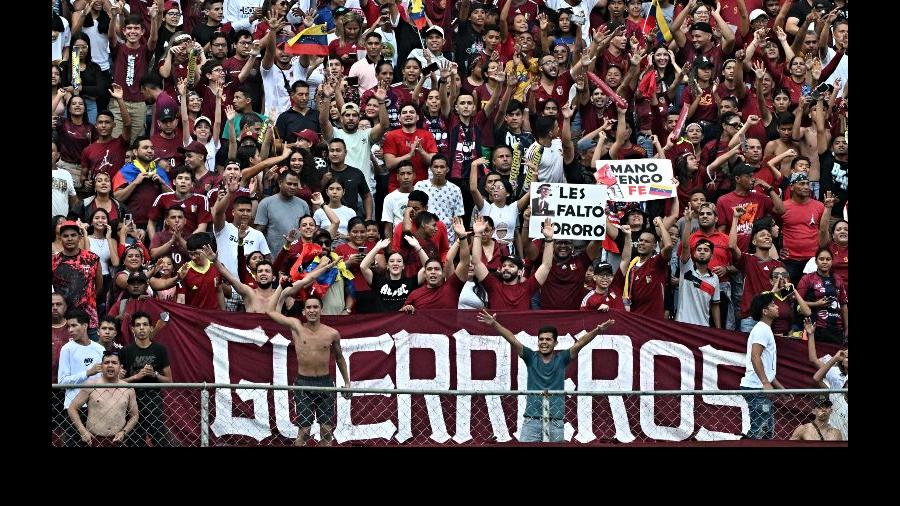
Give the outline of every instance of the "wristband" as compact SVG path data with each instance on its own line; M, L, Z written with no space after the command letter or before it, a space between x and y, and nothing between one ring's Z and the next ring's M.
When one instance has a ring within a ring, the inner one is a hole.
M543 242L547 243L549 242L553 242L556 240L554 239L550 239L542 238Z

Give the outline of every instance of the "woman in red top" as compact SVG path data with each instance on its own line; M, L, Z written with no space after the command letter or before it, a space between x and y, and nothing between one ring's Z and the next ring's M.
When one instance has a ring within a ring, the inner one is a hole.
M845 287L848 290L849 225L846 220L839 219L833 225L828 218L836 200L830 192L826 192L824 203L826 211L820 222L820 229L819 234L820 246L826 247L831 251L833 258L831 270L834 276L842 280Z
M86 112L86 104L84 98L76 95L70 98L67 105L67 118L63 121L57 123L58 142L60 157L59 166L70 172L76 189L81 189L83 184L80 164L82 151L90 145L97 136L94 126L87 121ZM52 110L56 110L57 106L66 93L60 88L52 103Z
M358 59L358 51L365 46L360 40L360 36L362 19L360 15L354 12L349 12L340 18L342 22L336 25L338 38L330 42L328 47L329 53L329 58L339 60L342 65L343 75L348 75L350 68Z

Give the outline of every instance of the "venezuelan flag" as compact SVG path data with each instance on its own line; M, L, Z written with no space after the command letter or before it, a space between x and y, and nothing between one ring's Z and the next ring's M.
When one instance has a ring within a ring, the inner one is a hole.
M659 29L659 30L656 36L657 42L662 45L669 42L674 38L664 17L662 9L659 7L658 0L653 0L649 12L649 16L654 18Z
M414 24L419 31L424 28L426 24L424 4L423 0L412 0L412 3L409 15Z
M310 27L302 31L291 39L286 42L284 49L285 53L293 55L315 55L324 56L328 55L328 44L325 24L318 24Z

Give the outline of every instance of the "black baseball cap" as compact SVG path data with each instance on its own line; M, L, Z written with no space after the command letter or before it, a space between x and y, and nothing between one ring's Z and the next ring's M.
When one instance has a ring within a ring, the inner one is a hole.
M733 177L736 177L747 174L754 174L757 169L747 164L740 164L732 169L731 173Z
M501 263L508 261L513 263L520 269L524 269L524 264L523 260L519 257L515 255L509 255L501 257Z
M614 270L611 264L607 262L599 262L594 265L593 269L595 274L605 271L613 275Z

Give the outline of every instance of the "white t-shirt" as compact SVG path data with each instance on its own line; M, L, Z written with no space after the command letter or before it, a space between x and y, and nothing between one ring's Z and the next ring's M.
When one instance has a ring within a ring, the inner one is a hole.
M263 113L268 115L270 110L274 110L279 114L291 108L288 88L295 82L306 78L305 70L300 65L299 57L292 58L290 68L286 70L281 70L274 62L271 68L267 70L260 65L260 70L263 82L264 94ZM286 79L287 85L284 84Z
M346 206L342 206L333 210L338 217L340 221L338 228L338 233L346 236L348 233L348 222L357 215L356 211ZM313 214L313 218L320 229L325 230L329 230L331 223L323 209L319 209Z
M224 23L235 23L239 21L243 22L252 15L255 8L259 8L262 6L263 0L225 0L223 5L224 19Z
M236 226L231 223L226 222L221 230L214 231L217 245L217 255L220 261L235 277L239 277L237 252L239 231ZM269 255L271 252L264 235L257 229L250 227L247 235L244 240L244 251L245 255L249 254L255 251L259 251L265 255Z
M466 281L460 293L458 303L458 309L480 309L485 307L485 305L474 292L474 281Z
M409 193L403 193L398 189L388 194L385 198L383 204L383 210L381 218L381 222L390 222L395 226L403 221L403 214L407 206Z
M848 69L849 55L845 54L838 63L835 70L825 82L833 86L836 79L840 78L842 83L846 86L848 79ZM826 53L826 57L822 64L824 68L837 54L835 50L831 48L827 48Z
M95 63L104 71L109 70L110 66L110 52L108 42L108 33L99 33L98 26L99 23L95 21L90 27L83 27L82 30L88 37L90 41L91 51L91 60Z
M538 166L538 175L537 182L561 183L565 183L563 150L562 141L558 138L554 138L549 147L544 147L537 141L530 146L525 155L525 160L531 160L537 150L542 148L542 152Z
M429 64L424 56L424 50L421 48L415 48L409 53L409 58L414 58L419 61L423 69ZM439 83L435 80L434 84L430 75L423 84L423 88L430 90L439 87ZM438 62L441 68L450 62L441 54L436 56L432 55L432 62Z
M845 440L849 440L848 403L843 393L833 393L828 396L833 404L832 413L829 419L829 424L841 431ZM824 381L829 389L842 389L849 379L849 375L843 375L838 367L834 366L825 374ZM819 359L826 364L832 357L829 353Z
M489 203L485 200L483 205L480 211L483 216L490 216L494 223L494 227L495 231L493 235L494 239L500 239L512 242L517 224L518 216L518 208L515 203L507 205L503 207L497 207L494 203ZM501 229L506 228L506 234L502 236L498 235L498 231L503 230Z
M82 384L88 380L87 371L92 365L101 363L105 348L98 343L92 341L86 346L73 341L69 341L61 348L57 380L61 384ZM81 389L65 389L64 407L68 408Z
M205 144L205 147L208 153L205 162L208 171L215 173L217 172L215 167L216 155L221 145L220 140L218 139L212 139Z
M462 194L460 188L454 183L447 181L444 185L440 187L433 185L430 179L416 182L413 190L420 190L429 195L429 209L432 213L436 214L445 225L448 231L448 238L451 243L455 242L455 232L452 227L453 219L458 216L462 217L464 213L464 208Z
M74 184L71 174L66 169L54 169L52 172L52 182L51 186L52 192L52 216L62 215L67 217L69 210L69 196L76 195Z
M775 380L776 372L776 362L777 352L775 339L770 326L763 322L759 322L754 326L749 335L747 343L747 350L745 358L745 364L746 372L740 383L741 387L761 389L763 385L755 371L752 364L751 357L752 348L753 344L761 344L764 348L761 358L765 376L770 383Z
M56 40L51 42L51 61L61 60L62 58L64 48L69 47L71 40L71 32L70 25L66 18L61 16L62 22L64 27L64 31L60 33Z

